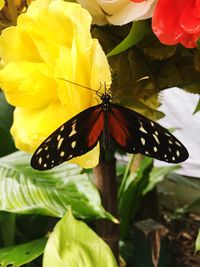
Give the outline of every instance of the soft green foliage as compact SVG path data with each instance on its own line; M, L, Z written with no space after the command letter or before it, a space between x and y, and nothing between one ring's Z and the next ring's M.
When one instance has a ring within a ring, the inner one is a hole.
M88 174L82 172L82 168L69 164L64 164L52 170L41 172L33 170L30 166L30 155L22 152L16 152L0 159L0 210L25 214L31 213L54 216L58 217L62 217L68 208L72 207L74 214L79 217L84 218L93 218L98 217L103 218L107 217L112 219L112 216L105 212L101 204L99 193L90 180Z
M149 192L155 187L157 183L161 182L165 176L172 172L178 170L176 169L181 168L177 165L171 165L173 166L159 167L154 167L151 172L149 177L149 181L147 186L143 191L143 195L144 195Z
M135 21L133 22L132 27L129 33L126 38L107 54L108 57L116 55L125 51L134 45L138 44L151 30L149 21L147 20L141 20L139 21Z
M58 222L50 236L45 249L44 254L43 263L43 267L95 267L117 267L116 262L108 245L100 238L84 223L75 219L69 210L64 217Z
M200 111L200 98L193 113L194 114Z
M200 250L200 229L196 240L195 247L196 252Z
M42 254L44 250L46 243L47 239L39 239L34 241L20 245L13 246L0 249L0 266L3 267L11 266L15 267L20 266L33 260Z
M132 162L130 162L130 166L128 166L119 189L118 195L119 211L121 220L120 227L121 237L122 239L127 238L130 232L130 228L135 214L139 208L143 199L144 195L150 191L155 187L157 183L163 180L164 176L172 172L178 168L178 166L157 167L153 167L153 159L146 157L145 156L136 172L130 172L130 167Z
M7 102L4 96L3 92L0 91L0 157L8 154L16 150L10 133L10 128L12 124L12 121L13 107L10 106Z
M15 236L15 223L16 215L12 213L4 212L1 211L0 214L0 246L4 245L5 246L10 246L14 244Z
M153 166L153 160L150 158L145 157L141 165L137 172L133 172L129 173L129 171L125 173L119 190L118 199L118 203L120 218L121 218L120 229L121 238L124 239L128 237L133 218L141 203L142 199L143 191L146 187L148 185L150 172Z

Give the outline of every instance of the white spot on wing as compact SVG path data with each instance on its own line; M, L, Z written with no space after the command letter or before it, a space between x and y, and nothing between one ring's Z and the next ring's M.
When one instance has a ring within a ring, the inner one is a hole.
M145 133L147 133L147 132L144 128L142 124L141 125L139 129L141 131Z
M65 154L65 152L63 151L62 152L61 150L60 155L62 158Z
M157 152L158 148L157 150L157 147L154 146L153 150L155 151L153 152Z
M64 139L65 138L61 138L58 142L57 149L59 150L61 146Z
M49 138L44 142L47 143L51 141L51 138Z
M181 147L181 144L177 141L175 141L176 144Z
M76 145L76 141L73 141L71 144L71 145L73 149Z
M153 136L157 143L160 144L160 142L157 136L158 135L153 134Z
M38 162L40 166L42 163L42 157L39 157L39 158Z
M41 147L36 153L36 155L40 153L43 149Z
M70 135L69 133L69 137L70 137L77 133L76 129L75 131L76 124L75 123L72 125L72 129Z
M146 141L143 137L141 137L141 141L142 145L145 145Z

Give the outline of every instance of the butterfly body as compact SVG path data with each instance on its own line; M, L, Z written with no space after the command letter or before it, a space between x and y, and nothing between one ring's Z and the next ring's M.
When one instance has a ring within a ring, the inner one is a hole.
M97 144L99 140L103 140L103 145L105 149L109 149L112 138L122 151L134 154L139 153L167 162L176 163L186 160L188 157L188 153L186 149L179 140L175 137L167 130L155 122L132 110L111 102L111 95L107 93L100 95L102 103L84 110L62 125L49 136L36 150L31 160L31 166L36 169L41 170L45 170L50 169L62 163L63 162L84 154L93 149Z

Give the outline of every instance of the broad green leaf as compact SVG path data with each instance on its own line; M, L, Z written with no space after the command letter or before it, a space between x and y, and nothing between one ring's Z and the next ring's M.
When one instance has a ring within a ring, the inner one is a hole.
M194 212L199 213L200 209L200 197L195 198L191 203L190 203L184 207L183 207L182 211L185 212Z
M140 47L142 47L145 55L153 60L160 60L169 58L173 56L176 52L177 46L175 45L165 45L161 43L155 35L156 34L150 34L152 35L148 35L140 44Z
M189 50L182 47L179 48L174 56L169 58L164 61L160 61L160 65L157 61L151 63L152 72L154 69L154 76L156 80L156 83L159 89L159 91L168 88L172 88L169 90L173 90L173 87L177 87L185 89L187 92L196 93L200 94L200 89L199 84L200 80L200 76L198 71L196 71L194 64L194 55Z
M112 84L112 92L116 97L112 100L120 104L136 111L151 119L155 120L161 117L161 114L156 110L159 106L159 102L158 95L159 89L155 83L152 70L150 65L146 61L143 54L138 51L138 48L134 47L133 48L118 56L118 65L116 69L116 73L117 79L114 80Z
M10 128L12 124L12 121L13 107L10 106L7 102L3 93L4 92L0 92L0 157L8 154L11 153L16 150L12 137L10 133Z
M0 247L11 246L14 244L15 236L16 232L15 234L16 227L15 229L15 223L16 215L12 213L4 212L0 211Z
M195 109L193 113L194 114L200 111L200 97L199 100Z
M146 157L142 161L137 171L133 172L127 172L123 179L119 189L118 198L118 203L120 216L121 220L120 227L120 232L122 239L127 238L128 234L129 234L132 221L135 214L139 208L141 204L144 195L153 189L158 182L162 181L164 176L172 172L178 168L178 166L157 167L153 167L153 159ZM129 168L130 170L130 165Z
M59 217L63 216L68 208L71 207L75 215L82 218L96 218L96 217L113 219L114 218L103 209L98 191L91 182L87 173L83 173L83 170L75 165L69 164L63 164L51 170L42 172L34 170L30 166L30 155L22 152L16 152L0 159L0 210L11 212L28 214L34 213Z
M152 158L144 157L137 171L133 172L126 172L126 174L123 178L122 183L118 196L118 205L120 217L121 218L120 223L120 234L122 239L126 239L128 237L132 223L132 219L137 211L141 204L144 189L148 186L150 173L151 170L153 165L153 160Z
M171 173L181 167L177 165L172 165L174 166L158 167L154 167L151 172L149 178L149 182L147 186L148 187L145 187L143 191L143 195L144 195L150 191L154 188L156 184L162 181L166 175Z
M200 229L196 240L195 246L195 250L196 252L200 250Z
M142 20L140 21L134 21L132 25L132 27L127 37L111 51L107 54L107 58L108 57L119 54L120 53L128 49L134 45L138 44L150 31L149 21L147 20Z
M30 262L42 254L44 250L46 243L47 239L43 238L45 239L41 239L35 240L31 242L19 245L4 248L0 249L0 266L3 267L11 266L15 267L20 266L29 262Z
M94 232L87 226L84 222L76 220L72 215L69 210L64 217L58 222L51 234L46 246L44 253L43 263L43 267L95 267L117 267L117 264L113 255L110 249L106 243Z

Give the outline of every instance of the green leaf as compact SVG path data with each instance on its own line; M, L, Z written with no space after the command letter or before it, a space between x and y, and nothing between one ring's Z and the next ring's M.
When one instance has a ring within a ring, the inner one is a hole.
M177 46L167 45L162 44L155 35L153 32L152 34L147 36L140 44L140 48L141 46L143 49L144 54L148 57L154 60L159 60L166 59L171 57L175 54Z
M200 97L197 105L193 113L193 115L196 113L200 111Z
M144 115L151 119L155 120L163 116L156 110L159 106L158 95L158 88L155 82L152 69L148 63L147 60L137 47L133 47L133 48L118 56L118 64L115 73L117 78L112 82L112 88L111 88L113 95L115 95L114 101L119 103L124 106L127 106L132 109ZM113 66L111 65L111 66L113 70Z
M150 175L149 179L149 183L148 183L147 187L145 187L143 191L143 195L147 194L150 191L154 188L156 184L162 181L166 175L171 173L181 167L177 165L173 165L175 166L158 167L154 167L151 172Z
M59 217L63 216L68 208L71 207L75 215L82 218L96 218L96 217L113 219L113 217L103 209L98 191L91 182L87 173L83 173L83 170L75 165L69 164L63 164L58 167L48 171L39 172L30 167L30 160L31 156L22 152L16 152L0 159L0 210L8 211L11 212L29 214L34 213Z
M156 83L159 89L159 91L163 89L170 88L175 87L184 88L187 92L196 93L200 94L200 89L199 85L200 81L200 76L194 65L194 56L192 52L188 49L181 47L178 48L175 55L163 61L156 61L152 62L152 69L154 70L154 74L156 79Z
M95 267L117 267L117 264L113 255L110 249L106 243L100 238L84 223L75 219L69 210L64 217L58 222L50 236L45 249L44 254L43 263L43 267Z
M150 171L151 171L153 164L153 159L145 156L140 165L140 166L136 172L126 173L126 174L123 178L118 196L118 205L120 217L121 218L120 223L120 234L122 239L126 239L128 237L132 223L132 219L137 211L141 204L144 189L148 186L149 180Z
M200 250L200 229L196 240L195 246L195 250L196 252Z
M0 157L8 154L11 153L16 150L12 137L10 133L10 128L12 124L13 107L10 106L7 102L3 93L4 92L0 92Z
M16 215L12 213L2 212L1 210L0 215L0 246L9 246L14 245L15 235L15 221Z
M153 159L146 157L145 156L136 172L127 172L122 181L119 189L118 198L118 202L120 217L121 218L120 225L120 229L121 239L125 239L128 237L134 216L141 204L143 198L145 194L152 190L158 182L162 181L163 177L180 167L178 166L157 167L153 167ZM129 169L132 164L130 163Z
M132 27L129 33L125 39L113 49L107 54L107 58L108 57L115 55L116 55L125 51L134 45L138 44L150 31L149 22L148 20L143 20L139 21L134 21L132 25Z
M182 212L194 212L199 213L200 209L200 197L195 198L191 203L190 203L184 207L182 208Z
M31 242L19 245L8 247L1 249L0 250L0 266L3 267L7 267L8 265L15 266L20 266L29 262L33 260L42 254L44 250L46 243L47 239L43 238L45 239L41 239L35 240Z

